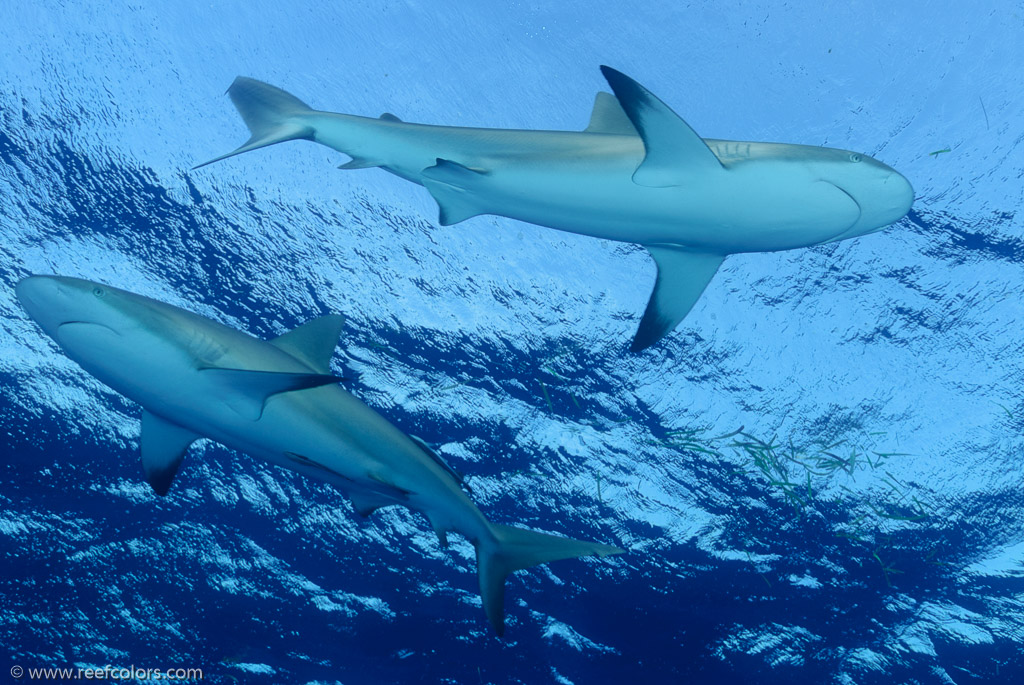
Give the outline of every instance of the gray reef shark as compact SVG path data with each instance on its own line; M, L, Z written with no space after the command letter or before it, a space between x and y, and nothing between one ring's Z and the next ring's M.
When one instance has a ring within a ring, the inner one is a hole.
M448 530L461 534L475 545L482 604L490 623L499 635L504 631L503 595L505 577L514 571L550 561L590 555L604 556L623 552L614 546L565 538L489 522L463 490L460 477L434 451L405 434L337 383L342 379L330 373L330 361L344 321L338 316L321 317L271 341L264 341L188 311L132 293L85 280L53 276L32 276L17 283L17 297L30 316L88 373L143 407L140 445L145 476L158 495L166 494L189 446L202 437L335 485L349 496L357 513L367 516L379 507L399 505L424 513L444 546Z
M341 169L379 167L427 188L440 207L440 224L451 225L480 214L494 214L583 235L644 245L657 264L656 284L630 349L643 350L673 330L691 309L727 255L735 253L777 251L817 245L871 233L904 217L914 200L911 185L899 172L870 157L849 151L805 145L702 139L682 118L640 84L605 65L601 69L615 95L598 92L589 124L583 132L482 129L405 123L390 113L374 118L317 111L285 91L250 78L238 77L227 91L252 134L243 146L200 166L283 141L302 139L320 143L352 157Z

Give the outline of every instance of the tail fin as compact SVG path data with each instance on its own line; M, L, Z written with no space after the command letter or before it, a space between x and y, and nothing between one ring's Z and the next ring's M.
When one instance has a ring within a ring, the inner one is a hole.
M480 589L484 610L491 625L500 637L504 631L504 614L503 607L505 578L512 572L547 562L592 555L605 556L621 553L625 550L613 546L561 537L498 524L490 524L497 543L482 541L476 543Z
M194 169L249 151L281 142L298 139L311 139L314 131L295 116L315 111L302 101L283 90L251 78L237 77L227 92L251 132L251 138L238 149L198 165Z

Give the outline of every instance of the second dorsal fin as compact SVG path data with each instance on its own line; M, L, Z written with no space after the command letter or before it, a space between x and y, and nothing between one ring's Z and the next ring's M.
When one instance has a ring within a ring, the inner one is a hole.
M615 96L610 93L600 91L596 95L589 124L583 132L638 136L637 131Z

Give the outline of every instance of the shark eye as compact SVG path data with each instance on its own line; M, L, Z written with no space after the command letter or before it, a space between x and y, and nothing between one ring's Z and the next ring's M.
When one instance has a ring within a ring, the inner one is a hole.
M859 154L855 153L851 153L849 156L850 161L856 163L858 163L862 161L862 156Z
M98 298L102 298L106 295L106 291L100 287L95 287L92 292Z

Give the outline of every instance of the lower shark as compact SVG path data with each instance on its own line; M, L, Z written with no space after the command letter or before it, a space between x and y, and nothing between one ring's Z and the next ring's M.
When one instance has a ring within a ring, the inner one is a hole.
M555 536L489 522L463 490L458 475L423 443L406 435L337 383L342 379L330 373L330 361L344 322L340 316L324 316L267 342L182 309L132 293L85 280L53 276L31 276L16 284L17 297L30 316L87 372L142 407L141 454L145 476L157 494L165 496L191 443L203 437L333 485L347 494L357 512L366 516L382 506L400 505L424 513L444 546L450 530L465 536L476 548L481 599L488 621L500 636L504 630L504 582L508 574L537 564L589 555L604 556L623 552L617 547Z
M655 287L630 348L638 353L674 330L689 312L728 254L778 251L818 245L871 233L903 218L913 204L913 187L899 172L868 156L846 150L791 144L703 139L665 103L628 76L606 66L601 69L614 94L598 92L588 127L583 132L482 129L405 123L390 113L374 118L317 111L287 92L251 78L238 77L227 91L251 132L250 140L237 149L198 166L284 141L311 140L351 156L342 169L378 167L425 187L439 204L441 225L450 225L481 214L495 214L577 234L644 245L658 266Z

